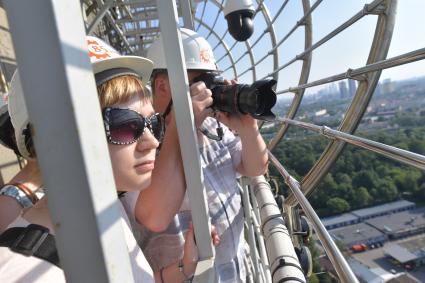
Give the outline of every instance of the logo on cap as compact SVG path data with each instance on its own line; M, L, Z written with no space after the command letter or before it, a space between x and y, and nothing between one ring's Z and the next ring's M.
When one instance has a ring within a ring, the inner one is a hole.
M94 40L87 40L89 55L90 58L95 57L99 60L100 59L104 59L112 57L111 50L109 50Z
M209 63L211 58L210 54L208 49L201 49L200 52L200 57L201 61L205 63Z

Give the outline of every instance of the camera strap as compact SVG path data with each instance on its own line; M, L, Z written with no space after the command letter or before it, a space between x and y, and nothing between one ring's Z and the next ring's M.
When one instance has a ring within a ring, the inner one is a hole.
M202 127L198 130L203 134L208 138L217 141L221 141L224 135L224 131L218 119L217 118L217 112L218 111L214 110L214 118L215 118L217 123L217 127L216 129L217 135L212 134L209 130L204 127Z
M164 119L165 121L165 119L171 111L173 105L173 101L171 98L170 101L168 104L166 109L162 115Z
M49 233L49 229L43 226L35 224L31 224L26 227L17 227L9 228L0 235L0 247L8 247L13 251L28 256L33 256L43 260L45 260L61 268L60 262L57 251L55 241L55 236Z

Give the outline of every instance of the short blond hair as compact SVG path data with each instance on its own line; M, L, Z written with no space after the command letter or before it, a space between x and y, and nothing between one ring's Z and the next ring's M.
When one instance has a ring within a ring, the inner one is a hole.
M102 84L97 87L101 108L109 107L115 104L124 103L128 101L132 98L139 95L144 103L152 103L152 97L150 93L143 85L140 79L133 76L128 75L124 75L110 80Z

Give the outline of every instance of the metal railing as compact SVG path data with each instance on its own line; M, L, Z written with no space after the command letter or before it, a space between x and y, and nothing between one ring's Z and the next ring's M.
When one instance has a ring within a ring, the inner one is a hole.
M336 130L334 130L326 126L319 126L312 124L304 122L289 119L285 118L278 118L275 120L285 123L299 127L317 132L326 137L330 139L334 139L346 142L353 145L363 148L382 155L389 158L417 168L425 171L425 156L395 147L367 139L352 135Z
M344 257L339 250L307 199L301 191L299 182L291 176L276 158L274 155L269 152L269 156L270 160L282 176L288 186L310 221L313 226L316 233L334 267L339 277L342 282L359 282L352 271Z
M251 259L254 265L254 274L255 282L307 282L294 248L291 237L280 210L275 201L270 185L263 176L248 179L245 176L242 181L243 189L243 200L245 212L246 223L248 227L248 242L250 247Z

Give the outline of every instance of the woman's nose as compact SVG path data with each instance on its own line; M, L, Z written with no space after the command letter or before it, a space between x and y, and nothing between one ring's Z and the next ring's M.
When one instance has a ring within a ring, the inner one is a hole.
M154 149L158 148L159 144L159 142L155 137L151 131L151 130L146 127L143 134L142 138L138 140L137 145L137 146L139 150Z

